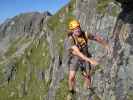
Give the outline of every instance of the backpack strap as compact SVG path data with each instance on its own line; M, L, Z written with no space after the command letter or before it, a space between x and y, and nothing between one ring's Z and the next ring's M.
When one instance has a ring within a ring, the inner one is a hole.
M80 44L78 44L78 40L71 34L70 36L71 36L73 40L75 45L79 48L81 48ZM83 38L85 39L86 45L88 41L87 33L83 31L82 30Z
M83 31L82 33L84 38L86 42L87 45L88 40L87 33Z
M74 43L78 48L79 46L78 41L72 36L74 35L71 35L72 39L73 39Z

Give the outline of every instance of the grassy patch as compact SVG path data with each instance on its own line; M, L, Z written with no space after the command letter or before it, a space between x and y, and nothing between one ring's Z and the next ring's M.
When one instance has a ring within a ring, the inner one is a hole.
M118 7L114 6L113 4L112 8L109 8L109 3L111 3L111 2L116 2L114 0L99 0L97 4L97 8L96 9L98 13L103 14L104 15L105 13L110 14L111 16L114 16L114 17L118 15L120 9L118 9ZM110 12L107 11L110 9ZM108 8L109 8L109 9Z
M28 37L17 37L17 38L11 41L11 44L8 49L6 53L5 54L6 57L10 57L12 55L24 44L30 41L32 39Z
M97 4L97 8L96 8L99 14L100 13L105 13L108 6L108 4L113 0L99 0Z
M31 74L27 74L29 73L29 66L26 64L24 64L20 61L23 59L21 59L16 63L17 69L16 79L15 80L11 80L8 85L7 83L5 86L0 88L0 92L1 96L0 95L0 100L42 100L44 96L45 96L48 91L49 84L46 83L45 80L38 80L36 76L35 69L34 67L32 71L31 69Z
M132 92L128 92L127 99L128 100L133 100L133 90Z
M36 39L33 43L31 47L27 49L25 55L26 57L30 62L31 63L38 68L48 68L50 61L49 63L50 59L50 57L47 41L44 39L46 38L42 38L39 40Z
M60 10L60 11L53 16L48 20L48 25L51 30L54 31L55 35L54 33L54 40L56 44L56 46L60 54L62 55L63 51L63 43L64 39L67 34L68 24L70 20L75 19L75 18L72 13L73 13L74 6L75 2L75 0L71 0L71 2ZM62 18L62 22L61 20Z
M57 89L55 100L66 100L68 93L68 84L67 77L65 77L60 83L58 90Z
M30 47L26 48L25 53L19 58L14 58L15 62L16 71L15 80L10 80L9 83L2 87L0 87L0 91L1 97L0 95L0 100L43 100L43 99L46 95L48 91L49 85L51 84L47 83L46 83L45 79L41 80L38 77L38 71L42 71L45 72L49 65L50 57L48 47L48 45L45 38L43 37L40 39L35 39L35 40L31 45ZM15 46L16 44L18 45L20 43L16 42L19 40L17 40L12 42ZM0 76L1 74L0 80L4 77L0 70ZM2 64L0 67L0 69L2 69L4 68ZM25 39L22 43L26 42ZM28 54L30 51L30 55ZM20 40L21 42L21 38ZM12 52L14 52L13 50Z

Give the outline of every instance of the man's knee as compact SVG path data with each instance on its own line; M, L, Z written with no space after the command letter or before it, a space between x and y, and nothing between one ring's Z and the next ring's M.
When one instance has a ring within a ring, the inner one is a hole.
M91 79L91 77L90 73L84 72L82 74L85 79Z

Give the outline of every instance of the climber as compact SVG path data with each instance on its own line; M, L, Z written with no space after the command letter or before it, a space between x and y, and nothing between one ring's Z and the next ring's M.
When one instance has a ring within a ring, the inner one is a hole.
M99 35L97 35L87 34L86 32L82 31L80 25L79 21L75 20L71 20L73 21L70 21L69 26L69 30L68 35L65 40L64 44L65 48L68 52L69 56L68 66L69 66L68 85L69 85L69 92L73 94L75 93L75 79L76 73L79 67L81 70L82 74L84 78L84 86L86 89L90 89L91 87L91 75L90 77L91 65L92 65L96 66L98 63L97 61L91 58L91 54L88 52L87 43L90 41L88 40L93 40L101 44L102 44L102 46L106 48L110 53L111 51L111 49L109 45L105 40L104 38Z

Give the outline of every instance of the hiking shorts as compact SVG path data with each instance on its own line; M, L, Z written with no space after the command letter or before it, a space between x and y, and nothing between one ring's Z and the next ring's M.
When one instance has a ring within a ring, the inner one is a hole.
M74 56L76 57L73 57L70 59L68 65L69 63L68 67L69 65L69 70L76 71L80 68L81 71L87 71L91 70L91 64L82 60L81 61L78 57Z

